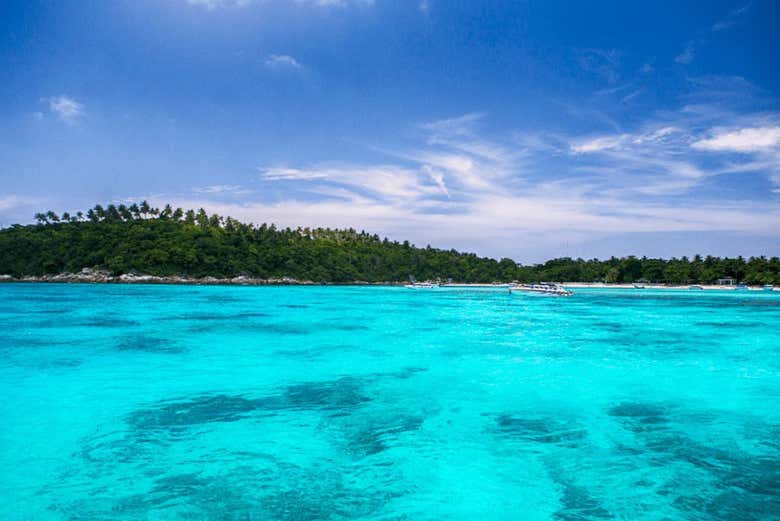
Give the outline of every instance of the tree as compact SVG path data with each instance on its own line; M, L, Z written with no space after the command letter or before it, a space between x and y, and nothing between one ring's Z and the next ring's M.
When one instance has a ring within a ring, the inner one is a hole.
M351 229L303 228L279 229L273 224L244 224L230 217L208 216L204 210L173 210L170 219L166 208L156 218L147 203L147 214L136 213L132 206L125 209L131 216L144 215L143 219L128 219L121 206L96 206L86 212L88 223L67 214L62 216L69 226L56 225L58 217L51 212L35 214L36 225L0 228L0 272L18 276L73 271L94 266L120 273L130 271L155 275L178 275L228 277L244 274L261 277L292 277L323 282L382 281L404 281L410 276L418 280L441 278L465 282L522 281L583 281L606 280L612 282L635 280L640 276L657 282L678 283L710 282L716 278L733 276L752 284L780 284L780 259L763 257L723 259L714 257L688 259L612 258L606 260L561 258L534 265L520 265L506 257L499 261L453 250L440 250L432 247L418 248L407 242L401 243Z
M125 204L120 204L118 208L118 212L120 217L122 221L128 221L132 220L132 213Z
M114 204L109 204L106 208L106 220L110 222L116 222L121 220L121 216L117 208Z
M203 228L207 227L209 223L209 219L207 214L203 208L199 208L196 219L198 225L202 227Z

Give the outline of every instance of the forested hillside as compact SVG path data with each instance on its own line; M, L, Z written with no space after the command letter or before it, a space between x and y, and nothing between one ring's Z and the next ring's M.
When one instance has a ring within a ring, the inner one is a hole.
M531 266L520 266L510 259L497 260L451 250L415 247L407 242L399 243L363 232L317 228L278 229L273 225L252 225L200 211L153 207L144 204L97 206L84 213L58 215L53 212L36 214L37 225L17 225L0 230L0 274L16 276L77 272L86 267L104 269L117 275L131 272L162 276L175 275L222 278L243 275L259 278L289 277L317 282L395 282L441 278L464 282L523 281L583 281L631 282L639 280L666 283L712 283L722 277L731 277L749 284L780 284L780 262L777 258L725 259L713 257L686 259L613 258L605 261L562 258Z
M513 279L516 275L516 264L508 259L501 261L432 248L417 248L407 243L392 242L367 233L353 230L308 229L278 229L273 225L251 225L215 215L209 216L203 211L185 211L167 206L161 210L144 205L95 207L84 214L58 216L52 212L36 215L39 225L15 226L0 231L0 273L17 276L79 271L85 267L97 267L119 274L133 272L162 276L169 275L228 277L246 275L261 278L290 277L318 282L365 282L404 281L412 277L420 280L439 277L472 282Z

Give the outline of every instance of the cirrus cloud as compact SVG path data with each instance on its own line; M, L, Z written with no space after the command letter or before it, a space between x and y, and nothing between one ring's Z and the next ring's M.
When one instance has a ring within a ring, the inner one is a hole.
M743 152L753 152L762 151L775 148L780 146L780 126L765 126L767 127L744 128L729 131L723 130L716 131L711 137L694 142L691 146L696 149L712 151Z

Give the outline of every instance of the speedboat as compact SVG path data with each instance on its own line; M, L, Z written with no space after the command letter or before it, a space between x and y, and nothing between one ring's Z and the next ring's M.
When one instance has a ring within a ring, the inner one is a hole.
M774 286L771 284L767 284L762 287L762 289L765 291L774 291Z
M747 290L750 288L746 285L742 284L737 284L734 289L737 290Z
M699 285L692 285L688 287L690 288L688 289L693 290L701 290L705 289L701 286Z
M567 289L561 285L556 283L550 283L543 282L535 284L521 284L509 287L510 292L523 292L527 293L557 296L569 296L574 295L572 291Z
M416 282L409 284L405 285L406 288L413 289L432 289L439 288L439 284L430 282Z
M644 284L634 283L633 286L633 288L638 289L645 289L646 286Z

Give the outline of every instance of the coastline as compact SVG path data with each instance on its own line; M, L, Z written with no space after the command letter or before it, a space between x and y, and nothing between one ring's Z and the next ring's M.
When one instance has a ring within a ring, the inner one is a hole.
M74 283L97 284L140 284L236 286L404 286L407 282L371 282L363 281L341 282L317 282L286 277L276 278L258 278L243 276L227 278L203 277L199 278L180 276L158 276L139 274L126 274L115 276L109 272L87 268L78 273L64 273L35 276L14 277L9 275L0 275L0 283ZM598 289L622 289L639 290L643 289L662 290L683 290L690 291L691 285L643 284L641 288L637 288L631 283L611 283L563 282L562 285L569 288ZM507 283L451 283L442 285L441 288L488 289L506 288ZM736 286L695 284L705 291L717 290L721 291L736 290ZM756 291L769 291L761 286L748 286L745 290ZM774 288L770 291L780 291L780 288Z
M682 290L691 291L691 286L695 286L705 290L733 290L737 290L737 286L733 285L696 284L672 285L648 283L642 284L642 288L637 288L631 283L594 283L572 282L563 282L562 286L573 288L593 288L616 289L630 289L639 290L643 289L666 290ZM769 291L760 286L748 286L743 290L758 291ZM773 288L775 292L779 288Z
M85 269L78 273L72 273L68 272L50 275L14 277L9 275L0 275L0 283L74 283L97 284L149 284L172 285L216 285L266 286L323 285L395 285L395 283L374 283L362 281L349 283L318 283L306 280L300 280L288 277L263 279L244 276L228 278L203 277L199 278L180 276L158 276L139 274L125 274L116 276L105 271Z

